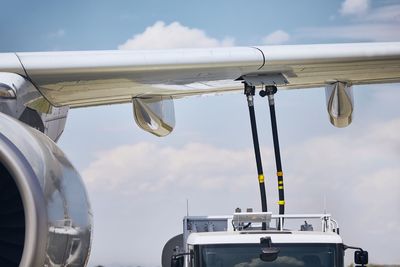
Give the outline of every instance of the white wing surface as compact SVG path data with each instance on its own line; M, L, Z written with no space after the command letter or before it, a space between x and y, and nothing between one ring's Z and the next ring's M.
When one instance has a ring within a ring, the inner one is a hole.
M400 82L400 43L353 43L347 44L300 45L191 49L134 51L105 51L12 53L0 54L0 72L10 72L17 73L28 78L48 101L56 106L68 105L74 107L131 102L133 97L148 96L168 96L175 98L184 96L244 89L241 83L238 79L243 76L250 77L280 75L285 78L277 83L279 89L320 87L336 81L341 81L356 85L362 84Z

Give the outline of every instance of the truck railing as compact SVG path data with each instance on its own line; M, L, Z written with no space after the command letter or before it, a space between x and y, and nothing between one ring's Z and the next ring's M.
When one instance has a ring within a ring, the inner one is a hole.
M261 229L255 226L265 222L269 226L266 231L289 231L294 230L285 228L288 223L293 220L303 219L306 223L301 226L301 231L313 231L312 225L307 223L307 220L311 220L320 219L321 223L321 228L317 231L326 232L334 232L339 233L339 224L332 218L330 214L292 214L274 215L269 212L239 212L241 213L236 213L232 216L186 216L183 225L184 241L190 233L195 232L245 231L259 230ZM272 225L275 220L275 227ZM250 228L246 226L251 225Z
M305 219L303 220L312 219L320 219L321 221L321 231L324 232L337 232L337 234L339 230L339 226L336 220L332 219L331 215L329 214L284 214L280 215L273 215L271 216L271 220L275 220L276 222L276 228L280 231L285 231L284 226L284 222L285 220L296 219ZM304 230L307 231L307 229Z

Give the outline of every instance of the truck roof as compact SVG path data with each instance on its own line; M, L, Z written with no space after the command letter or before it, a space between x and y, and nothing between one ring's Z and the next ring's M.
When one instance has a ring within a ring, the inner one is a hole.
M338 234L331 232L322 232L300 231L247 231L249 232L243 231L226 232L220 231L222 232L211 232L191 233L188 237L187 244L194 245L217 244L243 244L260 243L260 238L268 236L271 237L273 243L310 243L308 244L317 243L334 243L338 244L342 243L342 238Z

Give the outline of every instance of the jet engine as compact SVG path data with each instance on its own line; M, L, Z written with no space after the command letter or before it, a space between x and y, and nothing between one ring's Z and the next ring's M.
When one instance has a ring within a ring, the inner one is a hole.
M0 112L0 247L0 267L19 267L85 266L89 257L91 243L92 225L92 215L87 193L81 178L77 172L61 150L52 140L42 133Z

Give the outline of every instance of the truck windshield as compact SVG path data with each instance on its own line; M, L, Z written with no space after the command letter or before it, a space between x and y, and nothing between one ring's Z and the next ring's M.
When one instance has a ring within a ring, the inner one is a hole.
M276 260L271 262L265 262L260 259L261 248L259 244L223 244L221 245L202 245L195 249L197 266L206 267L259 267L266 266L270 267L293 266L326 267L343 267L343 255L337 244L274 244L273 247L278 247L280 251Z

